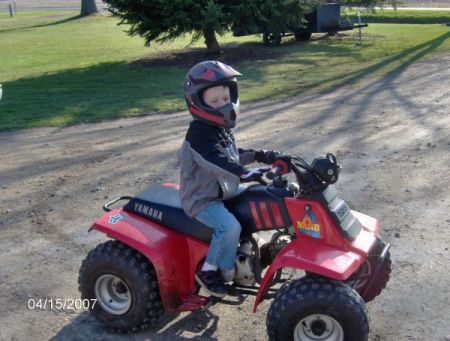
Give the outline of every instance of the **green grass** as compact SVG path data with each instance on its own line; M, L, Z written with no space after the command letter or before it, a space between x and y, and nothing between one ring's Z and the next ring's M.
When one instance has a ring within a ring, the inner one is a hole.
M450 11L442 11L425 10L421 11L417 10L396 10L385 9L383 10L378 10L375 12L364 13L363 16L364 20L369 23L389 23L412 24L443 24L450 23Z
M167 45L154 44L150 47L145 47L141 38L125 35L123 26L116 26L117 20L104 15L81 18L75 12L21 13L13 18L0 13L0 81L3 85L3 98L0 102L0 130L9 130L47 126L58 126L140 115L153 112L168 112L183 109L185 105L182 95L182 83L188 67L140 67L130 62L158 53L182 49L188 45L191 37L185 37ZM364 30L362 46L356 44L356 31L341 33L333 39L323 39L319 36L309 43L297 43L291 38L284 39L282 46L270 50L276 57L266 60L241 62L234 66L245 75L241 79L241 101L245 102L265 98L280 98L293 95L330 89L351 82L365 81L374 77L401 71L408 65L423 58L450 51L450 27L436 24L429 25L417 24L372 24ZM261 49L259 36L237 37L227 36L218 38L221 44L236 45L240 44ZM193 48L204 48L200 40Z

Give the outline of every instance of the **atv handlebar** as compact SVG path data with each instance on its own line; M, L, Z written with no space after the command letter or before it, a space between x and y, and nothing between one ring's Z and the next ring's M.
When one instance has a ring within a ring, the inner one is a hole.
M274 181L277 178L281 179L282 175L290 173L292 171L295 175L301 191L303 193L309 193L326 188L328 185L336 182L341 168L336 159L335 155L331 153L327 153L325 158L323 157L316 157L310 165L303 158L289 155L287 154L282 154L276 157L272 170L266 173L266 177L270 180Z
M266 177L270 180L271 180L275 179L273 178L282 174L282 168L281 166L277 166L275 167L274 167L269 171L266 173Z

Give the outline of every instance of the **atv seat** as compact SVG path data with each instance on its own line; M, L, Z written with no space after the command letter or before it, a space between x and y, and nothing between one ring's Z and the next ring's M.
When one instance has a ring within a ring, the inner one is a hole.
M151 185L144 191L132 198L123 208L125 211L134 213L138 215L149 219L167 227L205 242L210 243L213 231L212 229L187 215L182 208L180 202L178 189L173 186L157 185Z

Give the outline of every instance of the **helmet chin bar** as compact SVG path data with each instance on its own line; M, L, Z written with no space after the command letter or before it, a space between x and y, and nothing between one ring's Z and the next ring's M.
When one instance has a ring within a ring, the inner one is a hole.
M223 106L215 109L210 107L204 106L190 106L189 109L190 113L195 117L207 123L215 125L226 128L234 128L236 124L239 111L239 100L238 103L230 103ZM234 119L231 117L234 116Z

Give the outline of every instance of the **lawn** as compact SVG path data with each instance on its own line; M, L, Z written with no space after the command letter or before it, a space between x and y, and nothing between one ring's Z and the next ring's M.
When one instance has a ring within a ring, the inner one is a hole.
M0 131L47 126L59 126L160 112L183 110L182 83L189 66L184 64L164 65L165 58L171 53L191 55L204 48L202 41L188 47L191 37L186 36L170 44L154 44L145 48L142 38L125 35L123 26L117 26L117 20L105 14L81 19L75 12L21 13L12 19L4 13L0 13L0 81L3 85L3 98L0 102ZM233 66L241 72L241 102L270 98L278 98L330 89L344 84L363 81L393 72L399 72L412 62L450 52L450 27L440 23L450 22L450 12L418 12L398 11L396 20L402 24L391 23L395 17L392 10L366 16L371 25L364 29L362 45L357 44L357 31L343 32L334 37L314 36L312 41L305 43L296 42L293 38L285 38L281 47L267 48L262 46L260 36L235 37L227 35L218 39L227 50L233 47L254 51L264 57L236 62ZM144 63L136 63L137 60L148 60Z

